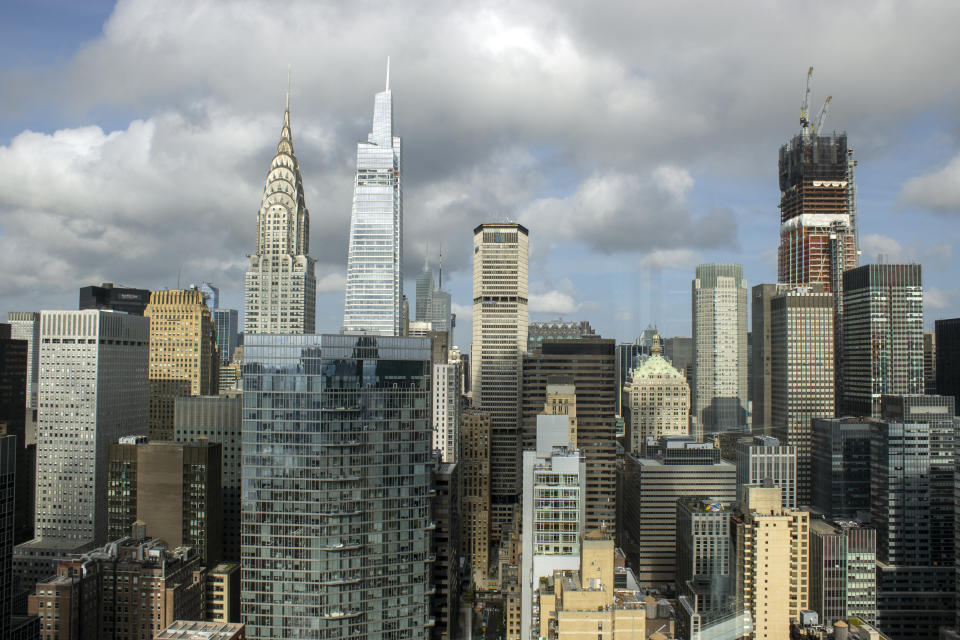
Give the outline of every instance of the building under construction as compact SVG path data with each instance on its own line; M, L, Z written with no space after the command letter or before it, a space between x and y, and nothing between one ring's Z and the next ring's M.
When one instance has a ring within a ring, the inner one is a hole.
M839 294L842 288L842 272L857 266L855 199L852 150L847 148L847 135L843 133L822 136L806 129L779 150L779 168L781 225L778 258L778 281L787 284L805 284L822 283L827 291Z

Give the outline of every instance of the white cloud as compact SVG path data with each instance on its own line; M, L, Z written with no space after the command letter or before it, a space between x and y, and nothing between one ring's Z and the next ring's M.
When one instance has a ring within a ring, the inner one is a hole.
M930 286L925 289L923 293L924 308L928 311L946 309L951 306L951 300L956 291L948 291L935 287Z
M900 195L900 199L902 203L942 213L960 214L960 154L951 160L948 164L940 169L927 174L911 178L904 183Z
M472 305L468 305L451 302L451 312L456 315L458 323L471 321L472 317Z
M345 291L346 277L343 272L333 272L317 279L317 292L322 294L325 293L342 293Z
M888 263L901 263L905 261L907 253L901 243L895 239L881 234L867 234L861 238L860 243L864 258L864 262L873 262L882 260Z
M691 267L699 262L699 257L697 253L689 249L657 249L643 257L640 261L640 265L658 271L666 269L675 269L689 271Z
M568 314L573 313L579 310L580 306L570 294L555 290L551 290L541 293L531 293L529 300L529 310L532 312L540 312L562 314Z

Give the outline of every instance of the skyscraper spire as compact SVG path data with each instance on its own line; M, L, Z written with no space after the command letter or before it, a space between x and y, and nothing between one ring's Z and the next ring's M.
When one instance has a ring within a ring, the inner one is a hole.
M390 58L391 57L387 56L386 69L386 74L385 91L390 91Z
M276 153L268 171L260 209L257 219L257 238L255 254L250 255L250 265L246 275L246 294L245 333L312 333L315 325L315 296L316 288L314 270L315 260L309 256L309 213L305 205L304 190L298 162L294 152L289 107L290 77L288 68L288 81L282 130Z

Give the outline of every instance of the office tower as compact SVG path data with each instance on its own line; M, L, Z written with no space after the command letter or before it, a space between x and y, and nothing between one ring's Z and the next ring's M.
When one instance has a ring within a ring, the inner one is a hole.
M778 282L794 285L823 284L826 291L840 296L843 290L842 273L857 266L856 222L853 150L848 148L846 133L822 135L805 124L803 132L781 147L779 154L780 216L780 243L778 251Z
M43 311L41 315L41 337L38 406L36 536L40 545L45 541L80 546L84 543L103 543L106 538L107 453L109 445L123 435L147 435L149 320L143 317L99 310Z
M165 541L172 548L190 545L202 557L206 565L212 567L220 561L223 548L222 533L221 444L200 439L189 443L165 442L150 442L141 437L121 437L118 443L110 445L108 453L107 514L107 540L115 540L127 536L135 521L143 524L147 536Z
M797 508L797 447L792 445L781 445L778 439L770 436L754 435L755 436L738 439L736 460L737 468L737 485L738 491L737 502L743 504L746 497L746 490L749 485L760 484L768 480L781 489L782 504L784 508L793 509Z
M242 395L235 392L227 395L210 396L180 397L176 399L174 415L174 441L183 443L204 439L220 444L222 448L221 479L223 524L222 530L223 548L219 557L234 562L240 562L240 517Z
M555 570L551 576L540 583L536 598L539 603L539 620L535 617L532 629L524 627L522 637L552 638L630 640L637 638L659 639L676 637L672 607L659 603L656 598L618 583L618 577L625 577L626 569L622 565L623 559L609 534L602 530L593 530L584 536L578 567L572 570Z
M835 416L834 335L834 316L833 295L829 293L815 293L805 289L795 289L776 296L770 301L771 335L771 415L773 435L785 444L796 447L797 463L797 504L810 505L811 461L811 420L815 418L829 418Z
M578 339L578 338L597 335L588 321L564 321L560 319L542 322L531 322L528 326L527 352L531 352L540 347L544 340Z
M222 394L232 391L239 391L242 389L243 365L243 348L242 345L236 348L229 363L221 364L219 371L218 378L219 393Z
M150 382L149 433L151 438L157 440L171 440L173 436L173 424L175 400L177 396L208 395L218 389L217 379L220 362L217 352L217 338L212 316L201 291L189 290L152 291L144 316L150 319L150 355L149 378Z
M254 638L353 637L422 637L426 634L430 566L434 559L430 553L431 426L430 421L430 341L418 338L339 335L269 336L255 335L245 337L242 530L242 618Z
M519 576L521 594L520 607L520 629L532 629L533 595L540 580L551 575L555 569L578 569L579 565L581 540L585 530L586 467L583 455L570 440L569 421L567 415L559 414L542 414L537 417L537 444L535 449L523 451L521 565Z
M923 297L920 265L869 264L844 273L844 302L841 383L839 415L880 417L880 397L886 395L924 393L923 350Z
M416 321L431 321L431 307L432 297L435 287L434 273L427 260L425 260L423 271L417 276L416 281L415 318Z
M238 563L221 563L214 566L207 572L205 594L205 615L207 620L221 622L231 622L235 623L240 621L240 580L241 568Z
M876 531L854 522L833 522L812 517L810 521L810 592L809 607L819 613L822 623L829 624L855 616L870 624L876 624Z
M952 396L960 407L960 367L955 366L960 360L960 318L935 320L936 364L936 388L938 394Z
M234 352L239 344L239 330L238 311L235 309L229 309L213 308L212 313L213 321L215 326L217 339L217 349L221 363L229 363L233 357Z
M475 588L481 589L486 587L489 566L491 465L490 460L492 422L489 414L471 410L464 410L461 420L461 458L459 464L461 469L462 533L462 552L470 566L472 583Z
M696 267L696 276L692 284L694 363L693 413L693 433L698 440L720 431L742 431L746 423L747 395L747 332L746 328L747 308L746 280L742 277L742 266L737 264L707 264Z
M127 537L86 556L99 565L102 587L100 598L101 637L119 640L139 640L145 637L153 637L176 620L202 620L204 616L206 570L199 555L190 547L172 548L160 540L135 539Z
M16 436L16 482L14 539L17 544L32 539L34 532L35 486L36 476L35 472L36 454L35 445L26 446L28 412L32 416L34 409L28 409L30 380L30 340L12 338L14 325L0 323L0 435Z
M203 640L246 640L245 625L238 623L181 620L177 620L154 636L153 640L195 640L199 637Z
M623 509L624 521L621 532L622 546L636 573L641 586L654 587L676 581L677 499L685 497L692 497L730 504L736 500L736 466L721 459L719 450L711 444L694 442L692 437L675 437L661 438L659 451L649 457L625 456L623 485L624 495L630 496Z
M453 318L451 310L452 304L451 293L441 290L434 290L431 295L430 314L429 320L434 331L447 333L449 342L453 342Z
M648 349L637 343L623 343L615 345L615 355L616 377L615 383L617 400L617 416L623 417L625 410L623 406L623 389L630 381L632 372L643 360L649 353Z
M586 529L591 530L605 527L613 535L616 529L616 405L614 340L595 337L584 337L576 339L545 340L538 349L523 356L522 397L521 403L523 432L522 441L524 450L534 448L537 415L543 413L548 399L548 385L560 383L574 386L577 436L575 445L583 454L586 460ZM496 467L493 472L496 483Z
M770 306L773 298L788 290L790 285L780 284L758 284L751 289L751 360L752 364L750 380L752 396L752 412L751 429L754 434L772 435L773 426L772 417L772 393L773 389L772 374L772 319L770 313Z
M816 419L812 420L811 477L811 504L818 511L835 520L855 520L863 522L870 522L869 506L871 497L871 425L868 418L836 418L832 419Z
M692 380L694 358L693 357L693 343L692 338L686 337L671 337L662 340L663 346L663 356L678 370L684 373L689 386L692 388Z
M384 335L402 335L401 308L403 293L403 212L401 139L393 134L393 108L388 66L386 88L375 96L372 129L366 140L357 143L357 164L350 224L344 321L344 330L348 332L366 332ZM421 313L418 299L416 313Z
M638 367L634 369L630 380L623 389L624 403L623 416L626 420L626 435L630 453L641 456L647 438L658 440L664 436L689 435L689 415L690 389L683 374L675 368L662 356L659 335L654 335L650 356Z
M257 219L257 237L255 254L249 255L249 267L245 277L245 304L244 333L302 334L314 332L316 299L315 261L309 254L309 213L306 206L301 175L294 149L290 119L288 90L280 141L266 178L266 183Z
M116 286L112 283L102 283L102 286L89 286L80 288L78 310L96 309L101 310L109 310L142 316L149 302L150 290L132 288L123 286Z
M956 585L954 560L952 556L952 541L936 537L950 524L944 522L944 497L938 484L945 462L941 457L943 423L953 417L953 407L941 401L952 399L935 396L910 396L902 398L884 398L884 419L871 421L871 523L877 532L877 625L894 638L936 638L939 626L953 626L955 614L954 593Z
M702 629L733 613L733 603L731 563L732 557L730 529L731 515L730 505L696 498L682 498L677 501L676 589L678 594L678 624L682 638L705 637Z
M25 340L27 344L27 359L28 363L26 395L27 408L36 409L38 372L39 372L39 312L8 312L8 322L11 327L11 339Z
M779 487L752 486L748 488L745 503L739 506L738 515L734 518L732 535L736 565L734 588L737 598L737 606L750 611L753 621L755 638L788 639L791 619L800 619L800 612L807 609L809 588L807 571L809 559L809 512L783 509Z
M434 462L432 488L435 493L432 503L432 520L434 527L431 539L431 553L435 556L430 583L435 592L431 600L431 616L434 620L431 636L437 640L454 640L458 637L461 597L461 528L460 470L457 464Z
M924 393L932 395L936 395L936 336L935 332L923 332L923 355L924 377Z
M13 568L13 554L16 519L16 486L17 456L19 445L17 438L12 435L1 435L0 440L0 637L9 637L13 610L14 575Z
M448 463L456 463L459 457L460 437L461 392L462 384L462 362L448 359L445 363L433 363L433 451L439 451L443 462Z
M518 223L482 224L474 229L472 345L470 349L472 401L474 407L490 415L492 428L491 441L491 533L498 541L504 526L508 523L519 496L520 448L519 416L521 355L527 347L528 327L528 230Z

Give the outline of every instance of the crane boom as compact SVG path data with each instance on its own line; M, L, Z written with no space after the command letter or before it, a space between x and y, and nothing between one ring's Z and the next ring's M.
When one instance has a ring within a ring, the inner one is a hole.
M811 80L813 72L813 66L810 66L806 77L804 98L802 103L800 120L801 126L805 134L810 124L808 117L809 100L811 91Z
M814 128L814 134L817 135L820 133L823 124L826 118L829 108L830 103L832 99L832 96L828 96L825 101L821 109L817 118L816 124Z

